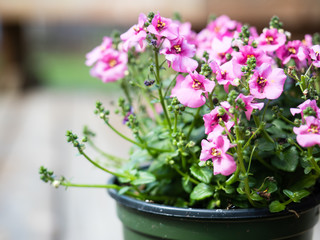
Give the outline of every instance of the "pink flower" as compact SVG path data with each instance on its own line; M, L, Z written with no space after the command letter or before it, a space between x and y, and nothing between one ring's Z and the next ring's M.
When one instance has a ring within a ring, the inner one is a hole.
M124 77L127 69L127 55L126 53L117 51L113 49L109 49L101 59L97 61L96 65L92 68L90 72L92 76L100 78L103 82L112 82Z
M277 99L282 94L284 85L286 78L286 76L282 68L276 68L272 69L270 64L264 63L260 66L260 67L255 70L253 75L249 81L249 86L251 95L256 98L261 99L267 98L268 99Z
M234 52L234 59L236 62L237 63L241 65L246 65L247 60L252 57L255 57L256 59L256 65L259 66L263 64L261 63L267 63L271 64L272 63L272 59L264 53L265 52L260 49L254 48L252 46L246 45L239 49L239 52Z
M217 37L221 39L225 36L233 37L234 31L239 30L240 30L241 26L237 21L231 20L228 16L224 15L221 15L214 20L209 23L207 27L207 29L211 32Z
M315 67L320 68L320 45L315 45L310 48L310 54L309 54L312 61L312 63Z
M271 29L268 29L264 30L262 34L259 36L257 40L259 44L259 48L260 48L266 52L273 52L277 50L279 48L284 45L286 41L286 37L284 33L281 33L275 28Z
M209 138L210 138L208 142L207 140L203 139L201 143L202 148L200 158L201 161L205 161L212 158L214 175L221 174L226 176L231 174L235 171L237 167L233 157L231 155L227 154L228 149L232 146L230 146L230 141L228 140L226 136L212 133Z
M88 66L92 66L93 64L104 56L108 50L112 48L112 39L109 37L104 37L102 42L99 46L95 47L92 51L86 54L86 60L85 64Z
M263 108L264 104L265 103L257 103L253 102L254 98L255 97L251 96L252 95L246 96L241 93L240 93L238 97L235 99L236 103L238 99L242 99L245 105L244 108L245 114L247 119L250 120L250 119L253 109L257 109L261 110Z
M281 47L276 51L277 57L281 60L283 64L287 64L292 58L295 61L297 68L301 69L299 68L306 66L306 59L308 55L307 49L306 48L302 43L302 42L298 40L293 40L295 41L290 41L285 45Z
M203 117L205 128L205 134L208 134L212 132L217 131L221 133L224 129L224 127L220 126L219 122L222 121L227 129L230 130L234 123L231 119L231 115L228 111L230 107L231 107L229 103L225 101L226 102L221 102L220 106L215 107L210 113L204 115Z
M129 48L134 47L138 45L142 49L144 49L146 45L146 41L145 41L147 34L144 28L144 25L147 20L147 17L143 14L141 13L139 16L138 23L130 28L127 32L123 33L120 37L123 42L123 47L124 51L128 51Z
M176 36L171 32L174 31L172 24L172 20L168 18L161 17L159 13L157 14L156 14L152 20L151 24L147 27L147 30L151 33L158 37L159 40L162 37L166 37L170 39L174 38Z
M234 72L234 66L232 61L229 61L220 66L215 62L214 61L210 63L210 66L214 74L215 73L216 74L216 78L219 85L224 85L224 90L227 92L229 92L229 85L238 86L239 84L239 77L238 79Z
M194 71L197 67L198 66L198 62L191 58L195 55L195 46L187 43L185 39L183 38L179 38L173 41L165 40L163 44L164 49L162 49L159 53L164 55L168 62L169 66L173 65L172 66L173 69L178 72L190 72Z
M233 50L232 49L231 45L232 39L231 37L223 37L220 41L218 38L214 38L212 42L211 51L209 51L209 55L211 60L213 59L214 60L220 65L226 62L227 62L226 55L227 53L231 54Z
M305 120L303 111L308 107L314 110L315 116L316 118L320 118L320 109L318 108L316 100L311 100L309 99L307 100L298 106L298 108L290 108L290 111L292 115L299 114L301 114L302 121L304 124Z
M251 47L253 46L245 45L239 49L239 52L233 52L233 57L234 67L234 71L237 77L240 78L243 74L241 70L241 67L247 65L247 60L251 58L251 57L255 57L256 59L256 66L258 67L262 65L263 63L267 63L271 64L273 60L272 59L272 58L266 55L266 53L261 49Z
M297 133L297 135L296 139L299 145L303 147L310 147L316 145L320 145L320 120L312 116L309 116L305 118L306 121L306 125L302 125L298 128L299 127L294 127L293 130L296 135Z
M194 73L190 73L185 77L182 75L177 76L176 85L172 90L171 97L176 96L180 102L184 105L188 107L195 108L199 107L205 104L206 100L205 96L203 94L210 92L214 89L215 85L214 81L211 81L205 78L205 76L199 74L195 71Z

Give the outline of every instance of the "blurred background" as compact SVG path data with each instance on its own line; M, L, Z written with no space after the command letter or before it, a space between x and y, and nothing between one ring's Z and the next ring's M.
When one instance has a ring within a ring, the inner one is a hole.
M301 39L308 33L320 32L320 0L175 0L150 1L144 0L54 0L0 0L0 154L0 240L77 239L105 239L122 240L121 225L116 217L115 204L107 195L104 190L86 189L53 189L40 181L37 173L39 166L44 165L53 170L58 174L63 174L75 182L104 183L109 177L95 169L82 158L77 156L76 151L66 143L64 135L66 130L73 130L81 135L82 125L88 124L97 134L98 145L122 157L127 157L128 144L115 136L92 114L96 100L100 100L111 108L118 89L115 84L105 84L89 76L89 68L84 65L85 54L102 42L102 37L110 34L116 28L122 33L137 22L139 13L160 12L162 16L171 17L176 12L180 13L184 21L191 21L194 30L198 31L206 26L209 16L226 14L232 19L256 26L259 32L266 26L273 15L279 16L286 30L292 33L292 39ZM316 228L315 239L320 238L320 224ZM126 129L117 124L124 134ZM121 121L115 117L115 124Z

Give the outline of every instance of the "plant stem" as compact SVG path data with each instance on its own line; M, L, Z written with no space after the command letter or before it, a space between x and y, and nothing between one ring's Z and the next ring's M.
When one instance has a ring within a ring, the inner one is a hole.
M200 182L192 178L187 174L182 172L177 166L174 166L174 168L180 175L184 177L188 177L190 181L194 183L195 184L199 184Z
M143 149L147 149L156 151L161 152L171 152L171 150L161 149L150 147L147 145L139 143L127 137L121 133L116 129L107 121L104 122L117 134L124 139L138 146Z
M153 52L155 52L155 65L156 69L155 74L156 81L158 85L158 91L160 102L162 106L163 110L167 123L169 127L169 131L172 131L171 126L171 121L168 114L166 104L165 104L163 95L162 90L162 84L160 78L160 72L159 59L157 49Z
M195 115L192 123L189 130L187 136L188 141L189 139L191 134L196 122L198 117L199 117L200 110L200 106L197 110L196 114Z
M82 147L77 147L80 154L82 155L91 163L96 167L104 171L117 177L124 178L129 178L134 181L135 177L131 175L129 176L130 175L125 175L111 171L103 167L94 161L86 154L85 153L81 148Z
M99 188L116 189L120 189L120 186L113 184L99 185L101 184L77 184L66 182L61 182L60 186L61 185L67 187L73 187L90 188Z
M308 150L308 157L312 166L314 167L314 169L317 173L317 175L320 175L320 168L314 158L312 153L313 147L309 147Z
M92 146L91 147L104 156L108 159L113 161L119 164L123 162L127 160L122 158L121 158L105 152L96 146L92 140L88 139L88 143Z
M248 200L252 206L256 206L250 196L251 193L249 183L248 174L244 164L244 161L242 153L242 145L240 139L240 133L237 118L237 114L235 114L234 118L236 134L237 152L239 166L240 170L244 177L245 194L246 194Z

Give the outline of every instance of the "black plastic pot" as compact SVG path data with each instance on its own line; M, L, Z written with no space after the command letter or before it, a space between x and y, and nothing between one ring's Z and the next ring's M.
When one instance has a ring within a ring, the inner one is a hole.
M123 225L124 240L151 240L160 239L183 240L233 240L237 239L254 240L280 239L301 240L312 240L313 229L319 218L319 214L320 192L309 197L301 203L290 206L290 211L284 211L277 213L271 213L266 209L232 209L228 210L220 209L213 210L186 208L180 208L145 202L134 199L123 195L119 195L115 189L109 189L108 192L117 202L117 213Z

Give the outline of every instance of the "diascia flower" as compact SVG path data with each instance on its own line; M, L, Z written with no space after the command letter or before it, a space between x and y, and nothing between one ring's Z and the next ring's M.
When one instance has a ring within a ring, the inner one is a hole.
M297 135L296 139L299 145L303 147L310 147L316 145L320 145L320 120L312 116L309 116L305 118L306 122L306 124L299 127L294 127L293 130L296 135Z
M312 61L312 64L316 67L320 68L320 45L315 45L310 48L310 54L309 54Z
M186 40L182 37L181 37L174 40L170 41L166 39L163 44L164 49L162 49L159 53L164 55L168 62L169 66L172 66L173 69L178 72L190 72L194 71L197 67L198 66L198 62L192 58L195 54L196 49L194 45L188 44Z
M282 94L284 85L286 78L286 76L283 70L284 69L276 68L272 69L270 64L264 63L260 67L255 70L253 75L249 81L249 84L250 92L255 98L262 99L266 98L269 99L277 99Z
M230 142L226 136L222 135L217 132L215 134L214 132L210 134L209 133L208 140L202 139L201 144L202 148L200 158L201 161L205 161L211 159L212 159L213 165L213 170L215 175L218 174L227 175L225 176L232 174L236 169L236 164L233 157L231 155L227 154L228 149L231 147Z
M124 51L128 51L129 48L134 47L138 45L141 48L139 49L144 49L146 45L146 41L145 41L147 34L144 28L144 25L147 20L147 18L144 13L139 15L138 23L130 28L127 32L123 33L120 37L123 42L123 47Z
M317 118L320 118L320 109L318 108L316 100L312 100L308 99L306 101L301 104L296 108L290 108L290 111L292 115L299 114L301 114L302 121L303 123L305 122L304 111L307 109L309 109L308 113L312 115ZM312 113L310 111L311 109Z
M230 130L234 123L231 119L231 114L227 111L231 108L230 104L226 101L223 102L221 102L220 106L215 107L210 113L204 115L203 117L205 129L205 134L208 134L212 132L217 131L222 132L224 129L224 127L220 126L219 122L222 121L225 126L227 130Z
M253 109L257 109L261 110L263 108L264 104L265 103L257 103L252 101L254 101L254 97L250 95L248 96L246 96L241 93L235 100L236 102L240 100L244 101L243 102L243 109L245 112L246 117L249 121L253 110Z
M113 49L109 49L109 51L105 52L105 54L95 65L90 71L91 75L100 79L104 82L111 82L115 81L124 77L127 69L127 55L126 53L117 51Z
M203 94L210 92L214 89L215 85L214 81L210 81L210 80L205 78L204 76L199 74L195 71L194 73L189 73L185 78L183 75L179 75L176 80L176 86L172 90L171 97L176 96L180 102L184 105L188 107L195 108L199 107L205 104L206 100L205 96Z
M210 66L214 74L215 72L216 76L216 79L219 85L223 85L226 92L229 92L229 85L236 86L240 85L239 84L239 78L237 78L234 72L234 66L233 61L229 61L225 63L220 66L214 61L213 60L210 64Z
M290 41L285 45L281 47L276 51L277 57L281 60L283 64L287 64L292 58L295 62L298 69L299 68L306 66L306 59L308 54L306 48L302 43L302 42L298 40L293 40L295 41Z
M106 52L110 49L112 48L112 39L109 37L104 37L102 43L98 46L93 49L93 50L86 54L86 60L85 64L88 66L92 66L95 62L103 58L103 56L107 54Z
M286 41L286 37L284 33L279 32L278 29L274 28L272 29L265 29L261 35L259 36L257 40L259 44L259 48L260 48L266 52L273 52L275 51L284 45Z
M174 38L176 36L171 32L174 31L170 28L173 28L172 24L172 20L168 18L161 17L159 13L155 15L151 23L147 28L148 31L153 34L160 40L161 37L166 37L170 39Z

